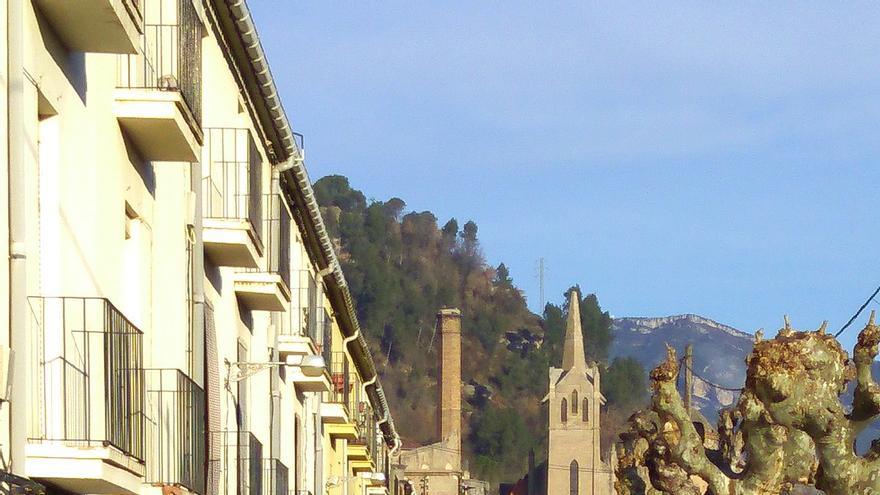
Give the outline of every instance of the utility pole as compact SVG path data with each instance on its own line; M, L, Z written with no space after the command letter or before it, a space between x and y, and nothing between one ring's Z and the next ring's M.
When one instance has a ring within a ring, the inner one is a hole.
M685 384L684 399L685 407L690 415L692 407L693 381L693 345L689 344L686 348L684 361L685 365Z
M546 271L545 260L542 256L538 262L538 275L539 283L539 297L540 305L539 310L542 314L546 305L545 292L545 275Z

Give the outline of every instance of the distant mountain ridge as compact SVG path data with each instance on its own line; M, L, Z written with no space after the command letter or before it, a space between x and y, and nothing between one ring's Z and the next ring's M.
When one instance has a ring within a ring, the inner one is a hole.
M611 357L631 357L637 359L648 371L664 360L666 353L666 344L673 346L681 357L687 344L694 345L694 370L697 375L694 388L695 403L710 420L714 420L718 409L733 403L739 397L736 392L711 386L707 381L732 389L739 388L744 382L746 371L745 359L752 350L754 336L730 326L696 314L682 314L665 317L629 317L615 318L613 322L614 339L611 350Z

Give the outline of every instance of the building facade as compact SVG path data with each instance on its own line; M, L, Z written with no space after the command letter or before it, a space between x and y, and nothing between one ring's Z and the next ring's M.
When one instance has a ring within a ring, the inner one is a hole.
M0 27L5 44L0 54L0 105L8 116L0 124L0 206L0 248L8 261L0 269L0 386L0 433L0 488L44 493L154 495L361 495L390 493L391 457L400 444L380 380L360 328L351 297L318 208L304 164L302 140L288 122L246 4L224 0L25 0L1 2Z
M602 457L600 411L606 400L601 391L601 375L596 363L586 363L578 293L573 290L570 295L563 352L562 366L549 368L549 390L543 401L548 415L548 443L547 460L536 467L533 453L529 460L529 473L513 486L503 487L503 493L514 495L614 495L612 462L606 462Z

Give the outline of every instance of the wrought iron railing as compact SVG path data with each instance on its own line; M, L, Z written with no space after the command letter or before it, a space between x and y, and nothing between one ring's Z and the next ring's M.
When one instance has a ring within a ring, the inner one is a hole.
M154 484L182 486L197 494L206 494L205 409L205 391L182 372L175 369L149 369L145 371L146 395L147 458L146 467L146 481Z
M329 364L331 379L331 389L324 394L324 402L341 404L348 407L351 396L351 379L353 374L349 370L349 362L344 352L332 352Z
M225 490L225 495L263 495L263 475L262 470L263 448L261 443L252 433L245 431L221 431L212 433L212 444L220 446L219 457L209 460L209 471L226 477ZM220 486L220 483L212 482L212 486ZM215 468L218 464L220 469Z
M201 124L202 75L201 70L202 60L201 47L203 27L191 0L143 0L144 5L136 10L144 13L144 33L141 38L141 46L138 54L118 55L117 87L129 89L152 89L166 91L178 91L197 124Z
M237 219L249 221L258 238L262 240L263 219L262 204L262 160L249 130L236 128L205 128L204 133L204 144L202 148L202 188L203 214L205 218Z
M292 292L291 310L292 325L285 329L291 335L309 336L317 346L321 347L323 342L320 338L320 324L321 316L324 311L319 302L320 297L315 279L310 270L303 269L297 271L297 282L296 287Z
M264 209L262 235L266 263L265 270L278 274L289 289L291 285L290 255L291 229L291 215L280 194L273 193L263 195L262 205ZM247 270L259 272L260 268Z
M363 400L358 403L357 415L358 433L358 443L366 446L371 455L375 456L376 452L377 438L377 434L376 421L374 415L374 410L367 400ZM374 461L377 459L374 457Z
M321 353L326 364L332 361L332 342L333 338L332 327L332 321L327 311L322 308L321 313L323 322L321 326L321 343L322 341Z
M142 334L108 299L93 297L29 297L31 329L30 386L35 398L29 423L29 441L34 442L84 446L110 445L140 461L144 461L144 379Z
M273 458L267 458L263 460L263 490L261 495L289 495L289 474L288 467L282 463L279 459Z

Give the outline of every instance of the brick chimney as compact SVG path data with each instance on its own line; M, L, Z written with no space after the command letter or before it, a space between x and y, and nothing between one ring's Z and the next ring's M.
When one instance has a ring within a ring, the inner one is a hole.
M461 434L461 312L457 309L444 309L437 313L437 332L440 336L439 347L438 403L437 418L438 435L441 442L451 442L450 448L457 453L457 465L454 469L460 469Z

